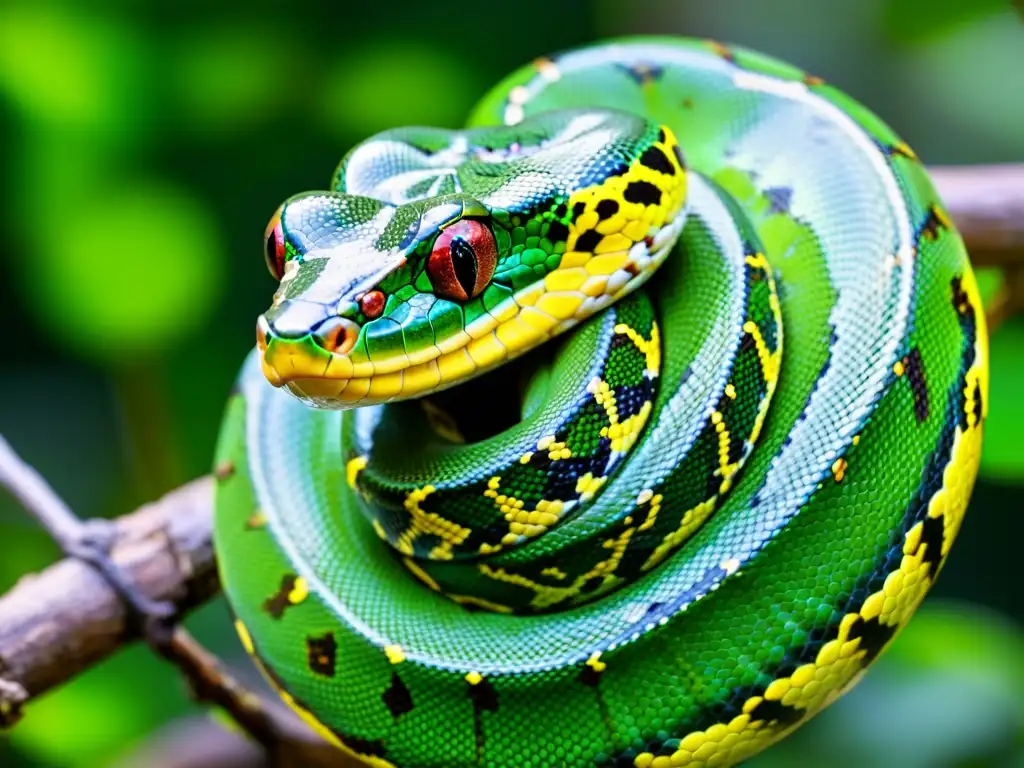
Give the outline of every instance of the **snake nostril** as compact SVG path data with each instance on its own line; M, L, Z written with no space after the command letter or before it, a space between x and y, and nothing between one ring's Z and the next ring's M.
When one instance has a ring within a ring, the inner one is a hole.
M320 324L313 333L316 343L327 351L338 354L347 354L354 347L358 336L359 328L357 324L344 318L332 317Z

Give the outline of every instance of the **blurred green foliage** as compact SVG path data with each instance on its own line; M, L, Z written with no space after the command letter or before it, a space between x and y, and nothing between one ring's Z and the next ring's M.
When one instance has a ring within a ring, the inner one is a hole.
M539 55L614 34L669 33L710 36L762 49L823 75L881 113L930 164L1024 160L1024 29L1003 0L717 0L523 2L483 5L402 0L350 10L345 4L211 4L118 0L6 0L0 7L0 188L3 192L5 270L0 297L8 317L0 389L0 431L47 476L82 516L118 514L207 470L224 399L274 285L262 264L261 238L268 215L288 194L325 185L343 151L372 132L402 124L459 125L477 96L512 68ZM1007 579L1024 531L1019 513L1024 464L1019 438L1024 410L1017 388L1024 375L1024 318L993 334L991 404L981 478L963 533L933 598L862 685L806 728L754 762L758 765L1005 766L1024 764L1024 606L1017 581ZM135 647L33 705L24 722L0 743L0 767L104 766L191 707L175 674L144 649ZM55 559L56 549L6 498L0 500L0 590ZM214 650L244 666L222 604L215 601L189 623Z

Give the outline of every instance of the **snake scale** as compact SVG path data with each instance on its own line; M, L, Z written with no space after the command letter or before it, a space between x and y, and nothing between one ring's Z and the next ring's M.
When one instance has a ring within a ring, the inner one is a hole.
M216 458L216 544L224 587L244 646L284 699L333 744L372 766L630 766L641 767L734 765L788 734L852 686L914 612L938 573L960 527L977 472L988 387L987 336L976 283L962 243L917 156L880 119L832 86L774 58L714 41L626 37L539 59L509 76L479 103L465 130L404 128L386 131L352 148L325 190L289 197L266 229L266 261L280 283L227 407Z

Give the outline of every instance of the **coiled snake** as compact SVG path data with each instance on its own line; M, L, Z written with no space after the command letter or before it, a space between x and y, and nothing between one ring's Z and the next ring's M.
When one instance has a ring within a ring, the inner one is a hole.
M977 471L987 396L987 338L978 292L963 246L915 153L879 119L823 80L752 51L701 40L631 37L536 60L499 84L477 107L466 130L397 128L350 150L326 191L296 195L281 206L267 230L266 257L280 284L228 406L218 450L215 538L225 590L246 648L289 703L333 743L375 766L712 766L741 761L794 729L852 685L920 604L958 532Z

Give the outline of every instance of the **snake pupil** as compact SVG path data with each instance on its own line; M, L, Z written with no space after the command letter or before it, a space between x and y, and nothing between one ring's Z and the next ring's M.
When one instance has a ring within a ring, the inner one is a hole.
M467 295L473 295L477 277L477 261L475 252L471 244L461 237L456 237L451 240L450 249L451 257L456 277Z
M445 228L436 239L426 267L432 286L438 296L454 301L467 301L480 295L490 282L497 264L497 250L494 234L487 225L476 219L463 219Z

